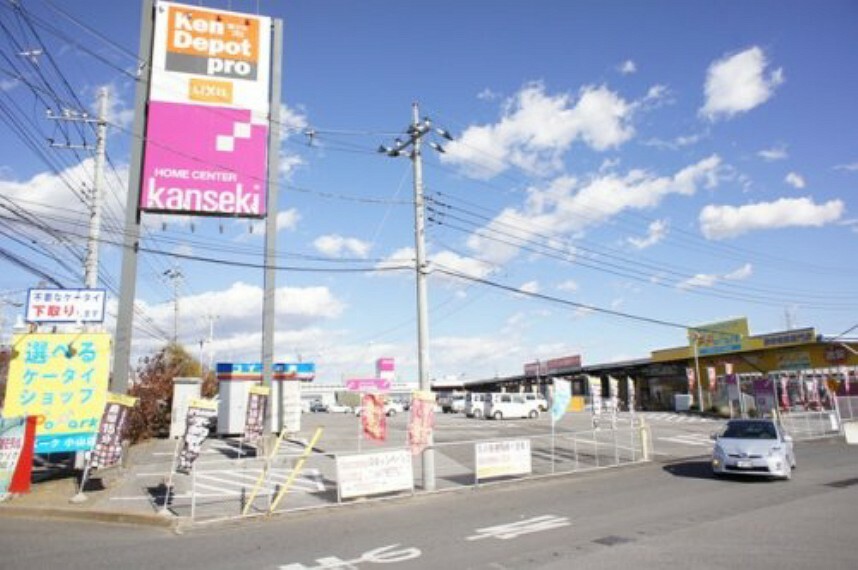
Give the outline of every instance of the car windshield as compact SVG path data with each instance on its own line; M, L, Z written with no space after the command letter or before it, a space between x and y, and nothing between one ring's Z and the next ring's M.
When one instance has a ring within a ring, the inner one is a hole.
M773 424L765 422L730 422L722 437L734 439L776 439L778 434Z

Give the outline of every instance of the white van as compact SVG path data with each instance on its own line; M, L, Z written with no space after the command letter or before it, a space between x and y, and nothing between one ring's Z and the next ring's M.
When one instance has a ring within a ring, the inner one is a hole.
M487 393L468 393L465 398L464 411L468 417L481 418L485 416L487 403L491 400L493 394Z
M544 412L548 411L549 406L547 400L540 394L533 392L526 392L522 393L528 401L536 402L540 412Z
M538 402L534 399L529 400L524 393L502 393L493 395L492 399L487 403L485 413L487 418L497 419L512 418L529 418L534 419L538 417L540 413Z

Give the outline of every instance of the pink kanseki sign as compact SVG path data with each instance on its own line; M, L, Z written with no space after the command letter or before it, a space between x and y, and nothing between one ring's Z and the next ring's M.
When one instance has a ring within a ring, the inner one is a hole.
M140 206L143 211L259 217L265 215L266 161L268 126L251 123L251 112L247 110L152 101L150 107Z

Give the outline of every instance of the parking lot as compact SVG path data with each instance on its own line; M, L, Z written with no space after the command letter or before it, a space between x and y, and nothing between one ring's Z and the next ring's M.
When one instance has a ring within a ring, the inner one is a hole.
M279 492L284 494L277 511L286 511L329 507L342 503L338 497L336 457L340 456L406 449L408 412L387 417L387 439L382 442L368 440L362 435L360 419L352 413L303 413L301 431L285 441L269 462L255 446L246 446L238 437L215 437L208 440L190 475L174 475L168 496L166 484L175 447L173 440L154 441L145 455L138 454L133 472L109 498L110 507L156 512L198 522L267 514ZM620 413L614 430L604 417L602 426L594 431L590 413L569 413L553 427L548 413L534 419L493 420L469 418L460 413L446 414L437 413L434 437L435 491L449 491L489 483L475 480L475 443L526 439L531 450L533 476L593 470L636 464L645 459L640 437L640 421L648 427L650 450L648 460L668 461L679 458L707 455L711 449L710 434L720 428L722 421L670 413L636 413L634 426L630 414ZM422 491L422 464L419 455L413 458L414 493ZM304 461L301 457L306 445L318 428L322 430L319 440Z

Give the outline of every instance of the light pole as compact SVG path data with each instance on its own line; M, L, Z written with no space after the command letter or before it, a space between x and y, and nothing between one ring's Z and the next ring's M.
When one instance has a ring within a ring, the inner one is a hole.
M408 139L404 141L396 138L393 148L381 145L378 150L390 157L406 156L412 160L414 193L416 274L418 337L418 366L419 386L421 391L430 392L428 337L428 320L426 278L428 272L425 255L425 207L423 191L421 146L422 138L433 131L431 121L427 119L420 120L418 103L412 104L412 122L407 131ZM424 490L431 491L435 489L435 468L433 442L434 436L430 435L428 443L422 454L423 484ZM448 140L453 140L446 130L433 130ZM430 142L430 146L439 152L445 152L439 144Z

